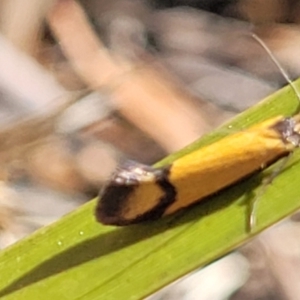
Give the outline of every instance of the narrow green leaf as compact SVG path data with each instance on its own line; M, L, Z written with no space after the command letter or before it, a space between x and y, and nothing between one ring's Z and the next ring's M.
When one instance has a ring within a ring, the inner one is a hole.
M88 203L50 226L43 228L32 235L0 253L1 280L0 285L0 298L5 299L74 299L124 299L128 300L141 299L196 268L206 265L246 242L251 238L247 232L248 204L258 190L263 174L258 174L231 187L196 206L174 216L157 221L121 228L105 226L96 223L93 215L95 200ZM300 207L300 192L298 181L300 177L300 154L295 153L288 165L268 188L259 201L255 231L257 233L286 216L291 214ZM299 102L290 88L284 88L223 127L183 150L163 160L159 165L165 164L208 143L214 142L231 131L240 130L260 121L279 114L292 115L297 110Z

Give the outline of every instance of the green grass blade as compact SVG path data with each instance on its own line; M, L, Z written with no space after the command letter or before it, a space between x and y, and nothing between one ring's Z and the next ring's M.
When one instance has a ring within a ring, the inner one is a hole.
M199 267L210 263L247 241L250 237L246 230L247 222L247 200L252 199L260 184L261 174L243 181L211 198L203 203L174 216L153 222L122 228L103 226L95 222L93 214L95 201L90 202L52 225L42 229L4 251L0 255L0 268L1 272L0 291L0 299L68 299L124 299L129 300L140 299L154 292L168 283ZM275 180L260 199L257 214L258 221L255 229L256 233L297 210L300 206L300 192L298 181L300 177L300 155L296 153L284 170ZM299 103L290 89L286 88L271 96L260 104L237 117L234 121L183 150L165 159L161 164L168 163L180 156L192 151L205 144L215 141L224 135L225 129L240 130L269 117L281 114L290 115L296 111Z

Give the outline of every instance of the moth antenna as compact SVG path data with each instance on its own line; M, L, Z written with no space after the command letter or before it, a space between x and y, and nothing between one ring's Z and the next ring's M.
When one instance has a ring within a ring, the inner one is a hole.
M285 80L288 82L296 95L299 101L300 101L300 95L299 91L294 83L290 78L288 74L284 69L280 63L272 52L262 39L256 34L252 32L252 36L266 52L269 56L273 62L277 67L280 71Z

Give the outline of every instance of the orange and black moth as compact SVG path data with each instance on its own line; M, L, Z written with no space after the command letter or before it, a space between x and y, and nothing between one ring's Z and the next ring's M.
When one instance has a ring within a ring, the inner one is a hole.
M100 199L96 208L96 219L103 224L121 226L159 218L174 213L199 201L231 185L257 171L264 168L295 150L300 144L300 116L288 117L278 116L267 120L240 132L232 134L212 144L191 153L176 160L170 165L160 168L154 168L132 162L128 162L117 170L108 183L100 193Z

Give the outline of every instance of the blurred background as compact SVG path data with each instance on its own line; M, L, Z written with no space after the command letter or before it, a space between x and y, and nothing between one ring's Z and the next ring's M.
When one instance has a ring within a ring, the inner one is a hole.
M180 149L286 84L285 79L262 48L251 36L253 32L263 39L293 80L300 75L300 47L300 0L156 0L88 0L82 1L56 0L0 0L0 230L0 247L4 248L40 227L50 223L94 197L118 164L128 158L150 165L168 154ZM268 230L239 251L230 255L152 296L151 299L300 299L300 237L299 216L297 215Z

